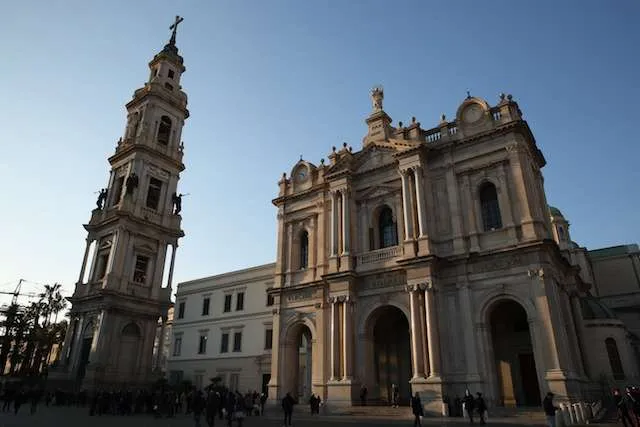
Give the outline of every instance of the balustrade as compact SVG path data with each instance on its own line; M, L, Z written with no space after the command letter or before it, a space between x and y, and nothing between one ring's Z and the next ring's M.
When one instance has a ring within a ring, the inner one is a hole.
M357 265L363 265L387 260L403 255L403 250L402 246L393 246L368 252L360 254L356 257Z

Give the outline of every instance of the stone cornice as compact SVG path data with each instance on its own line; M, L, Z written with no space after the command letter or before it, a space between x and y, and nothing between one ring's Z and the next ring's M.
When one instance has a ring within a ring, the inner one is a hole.
M139 225L153 229L161 234L170 236L170 237L178 239L184 237L184 232L180 229L172 229L147 221L128 212L120 211L116 211L115 214L109 217L105 221L95 224L84 224L85 230L89 232L97 232L102 229L109 228L116 228L120 227L131 232L130 227L122 226L122 220L127 220Z
M185 121L190 115L189 111L186 107L186 95L183 91L179 92L185 96L185 104L181 105L179 98L171 94L167 94L165 89L160 86L156 86L160 90L154 90L154 85L159 85L156 83L146 83L144 87L136 90L132 100L128 102L125 106L128 110L134 107L147 98L152 97L156 97L160 99L183 113L185 116Z
M145 144L131 144L118 151L107 159L112 166L117 162L130 155L136 152L142 151L152 156L160 158L173 166L181 172L185 170L185 165L180 161L177 160L172 157L160 152L153 149L149 146Z
M278 207L287 202L294 201L302 199L319 191L328 189L328 184L326 181L315 185L310 188L300 192L277 197L272 200L272 204Z

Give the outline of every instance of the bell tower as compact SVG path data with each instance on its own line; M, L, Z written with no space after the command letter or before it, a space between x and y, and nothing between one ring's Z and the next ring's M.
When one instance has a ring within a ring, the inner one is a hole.
M181 131L188 116L187 97L179 83L185 68L176 44L176 31L183 18L175 17L170 40L149 63L150 75L144 86L134 92L133 99L126 104L127 118L124 134L118 141L113 155L109 157L110 171L107 187L101 190L88 224L83 225L87 231L86 247L75 292L72 297L71 319L56 371L86 388L110 384L140 384L152 380L153 350L158 321L165 318L171 304L172 278L178 239L184 236L181 226L181 195L177 190L180 173L184 170ZM167 280L163 283L164 269L168 268Z

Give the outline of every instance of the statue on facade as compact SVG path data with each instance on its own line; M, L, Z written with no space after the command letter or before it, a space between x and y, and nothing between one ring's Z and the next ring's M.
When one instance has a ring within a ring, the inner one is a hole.
M174 206L174 215L178 215L181 211L181 202L183 194L181 194L173 193L172 199Z
M103 208L103 204L106 200L107 196L108 193L106 188L104 188L100 190L96 203L97 206L98 207L96 208L101 210Z
M134 189L137 188L138 184L138 178L134 171L127 178L125 183L126 189L126 194L129 195L133 194Z
M384 94L382 86L375 86L371 91L371 97L373 106L373 110L374 112L378 112L383 110L383 102Z

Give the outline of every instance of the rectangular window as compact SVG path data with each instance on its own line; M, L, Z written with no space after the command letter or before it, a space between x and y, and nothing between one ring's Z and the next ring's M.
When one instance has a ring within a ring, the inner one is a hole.
M185 303L186 302L183 301L179 302L178 311L178 319L183 319L185 314Z
M265 343L264 348L265 350L269 350L272 349L272 341L273 335L273 331L271 328L265 330Z
M182 337L180 336L176 336L174 342L173 356L180 356L181 354Z
M108 250L103 253L99 254L97 262L96 271L94 276L94 280L102 280L104 277L106 272L109 255L109 254Z
M273 306L274 304L274 299L273 295L269 294L267 294L267 301L266 305L269 306Z
M121 199L122 193L124 186L124 176L117 178L114 183L112 189L113 193L112 197L111 206L114 206L119 204Z
M225 294L224 305L224 310L223 310L226 314L226 312L230 312L231 310L232 295L231 294L227 294L226 296Z
M229 377L229 389L232 390L238 390L239 384L239 374L235 373L231 373Z
M155 178L150 178L150 180L147 195L146 203L146 207L154 210L158 209L160 198L162 186L162 181Z
M242 311L244 308L244 292L240 292L237 294L236 301L236 311Z
M234 334L233 351L236 352L241 352L242 338L242 333L240 332L235 332Z
M223 333L221 337L221 344L220 353L227 353L229 349L229 333Z
M207 337L206 334L201 334L199 339L198 354L206 354L207 341Z
M209 315L210 301L210 299L211 298L207 297L203 299L202 315L205 316Z
M198 390L202 389L203 381L203 376L205 376L201 373L195 373L194 376L194 383L196 390Z
M175 74L173 70L168 70L168 77L171 79L173 79Z
M149 261L149 257L144 256L140 255L137 255L135 265L133 277L134 282L142 284L146 283L147 276L147 272Z

